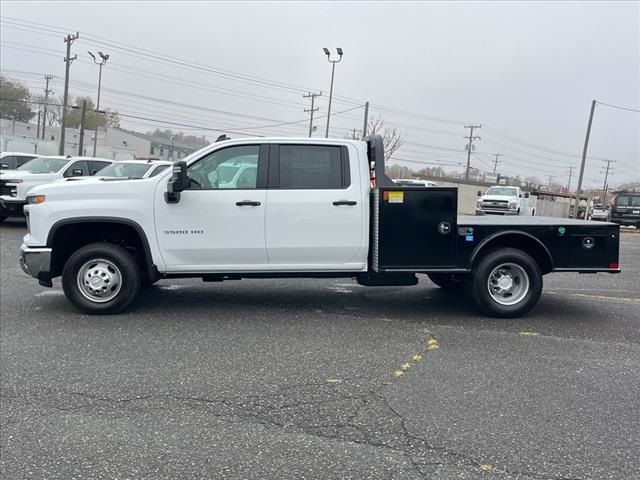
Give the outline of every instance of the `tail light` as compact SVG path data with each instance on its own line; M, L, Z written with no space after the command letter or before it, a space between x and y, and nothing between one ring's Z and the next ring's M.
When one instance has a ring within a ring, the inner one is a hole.
M617 262L610 262L609 265L609 269L619 269L619 263Z

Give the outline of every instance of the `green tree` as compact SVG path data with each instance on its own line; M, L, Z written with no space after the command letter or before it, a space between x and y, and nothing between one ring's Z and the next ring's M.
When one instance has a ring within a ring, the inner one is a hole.
M23 122L27 122L34 117L35 113L32 109L32 105L27 103L30 99L30 94L28 88L19 82L12 80L4 76L0 75L0 117Z
M65 124L66 128L80 128L81 123L83 99L87 101L86 106L85 123L84 128L87 130L96 130L96 124L100 127L120 127L119 116L117 112L97 113L95 110L95 105L90 97L76 97L74 106L71 107L67 113Z

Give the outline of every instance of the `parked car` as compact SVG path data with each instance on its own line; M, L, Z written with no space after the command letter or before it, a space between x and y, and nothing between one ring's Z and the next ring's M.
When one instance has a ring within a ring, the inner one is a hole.
M393 183L384 173L384 147L381 135L362 141L341 139L249 138L215 143L174 164L170 172L134 182L93 180L81 182L56 182L34 188L29 194L27 234L20 249L20 266L43 286L52 287L52 279L61 276L65 297L82 311L96 315L124 311L138 295L142 283L149 284L161 279L195 277L212 282L250 278L353 278L362 286L413 286L424 273L441 288L467 293L484 313L498 317L516 317L524 314L536 305L543 289L543 275L553 272L619 273L619 225L553 218L457 216L457 188L414 188ZM255 166L258 176L240 179ZM222 180L220 166L232 166Z
M91 178L114 179L134 179L149 178L157 175L171 166L174 162L161 160L150 160L146 161L138 160L128 160L124 161L117 161L107 166L98 172L94 176L88 177L71 177L62 179L61 181L70 181L87 180Z
M610 213L609 206L600 204L596 204L593 208L591 214L591 220L598 221L610 221Z
M0 155L0 169L4 170L7 169L11 170L15 169L29 161L39 156L35 154L16 152L2 152Z
M511 186L491 186L483 195L481 191L478 191L478 197L476 208L476 215L506 215L529 216L535 216L537 197L527 192L523 192L519 187Z
M88 176L93 175L114 161L112 160L88 157L39 156L29 161L14 170L0 170L0 222L11 216L23 216L23 206L27 204L27 193L36 186L50 183L63 178Z
M393 179L394 183L405 186L411 186L436 188L440 186L436 183L431 181L426 180L408 179Z
M611 213L611 221L623 225L634 225L638 228L640 228L640 192L618 192L615 196L612 202Z

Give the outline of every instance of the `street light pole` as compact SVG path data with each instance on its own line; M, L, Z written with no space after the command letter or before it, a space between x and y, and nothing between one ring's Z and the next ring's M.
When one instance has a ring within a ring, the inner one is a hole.
M88 53L92 58L94 62L99 65L99 78L97 98L96 113L96 124L94 138L93 153L93 157L96 156L99 121L100 96L101 90L101 82L102 68L106 63L110 55L99 52L98 53L100 57L100 61L98 61L93 53L89 51Z
M322 48L326 56L327 54L327 59L332 65L332 69L331 80L329 101L328 106L326 128L325 137L328 138L329 134L330 121L332 98L335 69L335 64L340 62L342 60L343 52L342 48L338 48L336 49L339 56L338 60L331 60L331 54L328 48Z

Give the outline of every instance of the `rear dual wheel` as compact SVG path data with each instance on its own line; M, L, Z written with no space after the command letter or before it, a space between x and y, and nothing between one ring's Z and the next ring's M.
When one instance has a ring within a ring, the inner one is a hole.
M471 297L478 307L489 316L503 318L511 318L523 315L532 309L537 303L542 292L543 282L541 270L537 263L531 256L520 250L509 248L504 248L489 253L482 258L475 267L467 285Z

